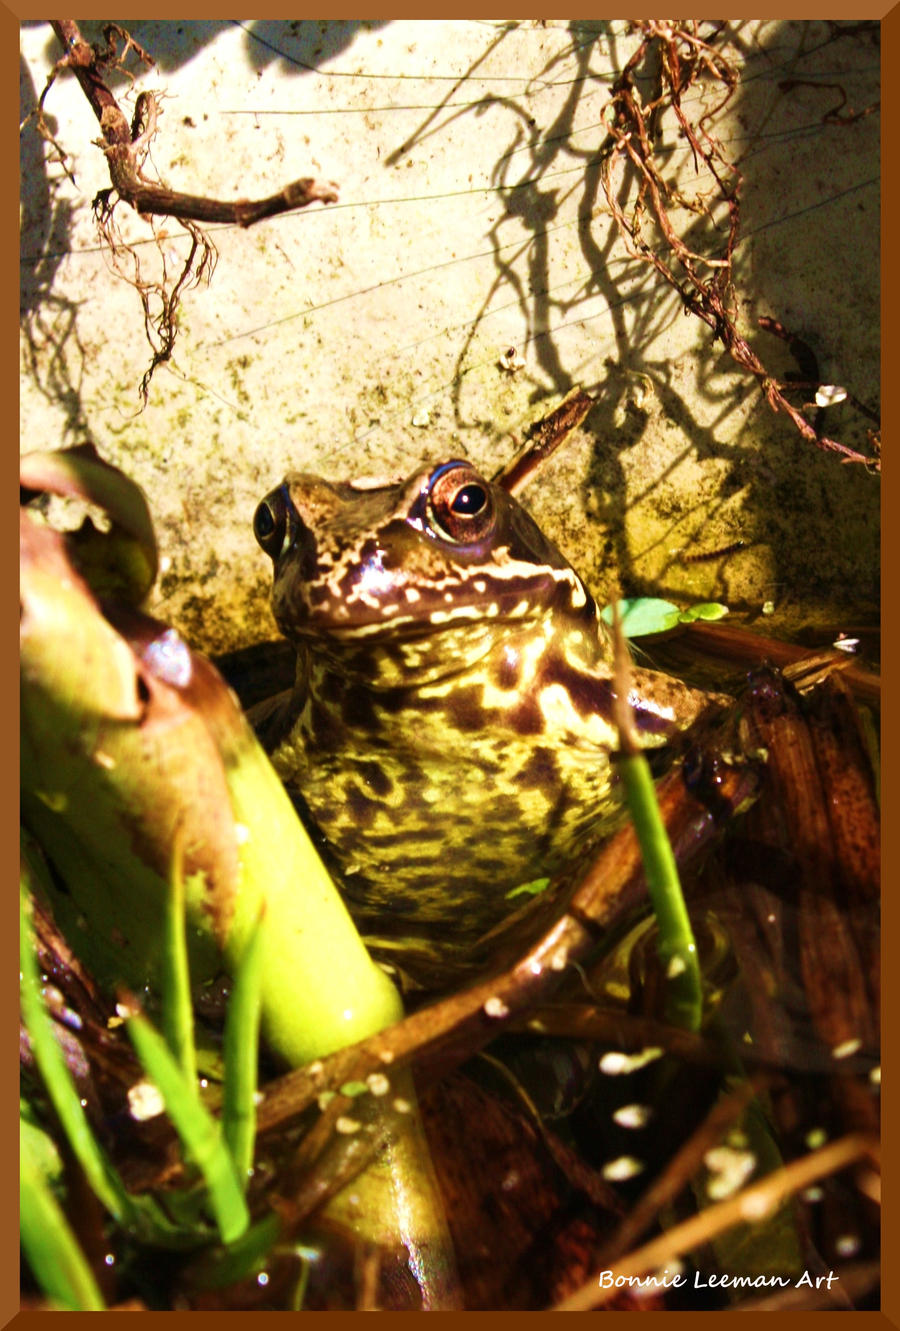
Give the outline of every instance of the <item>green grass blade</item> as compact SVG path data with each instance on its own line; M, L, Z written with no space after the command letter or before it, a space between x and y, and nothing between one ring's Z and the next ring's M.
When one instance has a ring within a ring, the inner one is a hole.
M142 1241L178 1247L194 1237L192 1229L173 1223L152 1196L133 1196L127 1192L118 1173L94 1135L53 1030L53 1023L43 1002L41 982L32 942L29 918L29 885L41 875L40 865L34 861L26 839L23 843L23 864L20 903L20 959L22 1019L30 1041L33 1056L47 1093L71 1149L97 1198L110 1214L127 1231Z
M52 1023L43 1002L40 977L31 941L31 932L26 910L26 897L23 890L20 906L20 958L22 1011L34 1058L48 1094L71 1147L96 1195L109 1212L122 1223L136 1229L143 1229L144 1225L114 1168L95 1138L83 1110L78 1093L66 1066L64 1056L53 1034Z
M126 1021L127 1030L146 1074L159 1091L186 1153L200 1169L209 1192L210 1206L223 1242L231 1242L244 1232L249 1222L249 1216L240 1183L219 1123L200 1102L195 1083L187 1080L163 1038L142 1015L133 1014Z
M185 919L185 889L183 869L184 858L183 853L184 834L183 826L179 825L174 836L169 895L167 903L162 974L162 995L163 1029L167 1044L189 1083L196 1086L197 1062L194 1038L194 1018L191 994Z
M619 769L629 809L641 849L649 892L657 922L659 937L658 949L667 977L667 1017L675 1024L691 1030L699 1030L702 1014L702 989L696 945L682 891L676 864L656 798L652 775L645 757L639 755L620 756Z
M234 1242L225 1247L209 1248L192 1263L190 1270L191 1285L198 1289L214 1289L247 1279L256 1272L268 1261L273 1248L281 1241L283 1226L281 1218L273 1211L253 1224Z
M224 1036L224 1088L223 1125L225 1140L230 1151L241 1185L245 1188L253 1163L256 1126L256 1104L259 1034L262 990L263 937L259 922L250 937L237 969L227 1011Z
M47 1298L66 1309L81 1311L104 1311L105 1305L90 1267L49 1185L38 1169L34 1168L23 1153L20 1172L20 1234L22 1246L31 1271Z

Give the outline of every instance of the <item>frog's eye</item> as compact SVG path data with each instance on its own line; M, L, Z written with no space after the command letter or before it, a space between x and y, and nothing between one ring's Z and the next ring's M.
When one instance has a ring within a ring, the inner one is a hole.
M428 502L428 515L438 534L457 543L469 543L483 538L492 528L494 520L494 505L488 485L465 463L451 463L438 470L432 478Z
M260 546L269 557L275 560L282 554L290 540L289 502L282 487L268 494L259 504L253 517L253 532Z

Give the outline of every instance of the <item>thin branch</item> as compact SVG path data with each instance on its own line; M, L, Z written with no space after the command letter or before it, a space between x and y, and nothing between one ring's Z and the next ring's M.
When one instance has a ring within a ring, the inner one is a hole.
M622 1285L674 1262L702 1244L710 1242L736 1225L757 1222L773 1213L782 1202L817 1180L839 1172L864 1160L877 1162L879 1147L874 1138L859 1133L847 1135L776 1170L735 1195L713 1205L677 1225L605 1270L599 1270L578 1290L557 1305L552 1311L587 1311L608 1302Z
M66 53L56 68L68 67L73 71L100 124L112 184L119 196L142 214L160 214L207 223L220 222L247 227L265 218L304 207L316 201L327 203L338 200L337 186L306 177L290 183L274 194L254 201L244 199L228 202L171 190L164 186L147 182L141 177L137 163L139 154L144 154L155 124L158 106L153 93L141 93L135 119L146 109L148 127L136 135L103 78L102 70L108 61L110 53L98 51L83 39L75 19L51 20L51 24Z
M615 82L609 105L612 146L601 166L601 184L630 256L651 265L678 294L686 310L703 320L737 363L755 377L771 409L785 412L803 437L821 449L836 453L846 462L860 463L875 471L881 470L879 456L867 456L819 432L785 396L785 387L769 373L737 329L735 295L732 283L732 261L739 230L742 176L736 165L728 160L721 146L704 124L730 100L738 84L738 72L726 58L698 37L696 21L636 20L644 39ZM673 202L712 218L711 206L699 200L692 204L677 195L659 173L653 147L653 122L664 106L670 106L697 162L701 160L716 182L719 203L727 209L728 229L721 255L702 255L689 248L677 233L669 217L666 204ZM723 84L724 97L693 126L682 109L683 94L703 76ZM653 48L659 55L660 80L656 95L644 103L633 76ZM631 218L626 217L613 177L617 163L630 164L639 179ZM641 234L643 215L649 211L662 233L669 256L649 244ZM880 446L878 433L869 435L875 450Z
M178 309L183 293L212 276L216 260L216 248L200 224L222 223L248 227L263 219L304 207L314 202L335 202L338 196L334 184L306 177L288 184L274 194L258 200L240 199L230 202L172 190L144 175L144 166L159 122L161 94L143 90L138 96L130 125L105 79L112 69L135 81L124 60L132 51L144 65L151 66L154 60L119 24L109 23L104 28L105 46L85 42L75 19L50 20L65 52L50 73L34 113L40 134L50 143L53 156L74 181L63 150L51 134L43 113L46 96L61 70L73 71L100 125L103 137L98 142L106 157L112 188L99 191L92 204L101 238L105 241L112 269L139 292L146 335L153 357L140 383L140 395L146 405L150 382L158 366L172 359L178 328ZM115 211L122 200L150 221L159 253L158 275L145 274L138 250L121 237ZM163 229L152 220L155 216L172 217L187 233L191 243L186 257L174 272Z
M573 430L581 424L595 403L595 399L579 388L574 388L559 405L529 429L526 442L506 464L493 477L494 483L501 485L511 494L517 494L536 471L560 446Z

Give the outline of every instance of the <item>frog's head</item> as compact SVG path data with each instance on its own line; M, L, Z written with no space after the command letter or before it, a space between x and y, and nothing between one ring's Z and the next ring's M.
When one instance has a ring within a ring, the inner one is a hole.
M429 639L480 653L508 633L578 631L595 623L595 604L574 570L523 509L503 488L483 478L467 461L453 460L420 469L408 481L374 487L326 481L308 473L292 473L258 505L254 520L255 537L274 563L273 611L281 629L289 639L339 651L363 643L370 649L381 645L416 644L415 651L422 658Z

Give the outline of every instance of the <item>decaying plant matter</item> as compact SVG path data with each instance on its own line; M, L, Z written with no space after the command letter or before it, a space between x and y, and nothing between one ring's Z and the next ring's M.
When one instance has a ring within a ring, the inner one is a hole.
M606 1270L625 1281L689 1258L700 1273L756 1269L767 1253L797 1278L824 1259L839 1269L838 1299L855 1279L864 1298L877 1279L878 822L876 788L848 690L836 678L799 697L770 671L759 672L740 709L694 736L682 766L661 779L657 796L689 890L710 1001L704 1029L689 1032L660 1020L663 973L646 920L610 949L595 946L631 918L644 896L639 847L627 825L586 866L548 889L514 940L481 940L476 981L400 1019L399 1006L381 1004L350 1046L329 1040L311 1063L306 1038L359 1006L349 995L349 953L313 974L296 949L325 907L301 896L314 868L289 862L288 847L301 828L240 714L212 667L134 609L155 577L156 552L149 512L138 491L88 449L27 457L23 464L23 800L29 882L55 914L32 907L42 984L89 1122L100 1135L117 1123L109 1149L122 1182L142 1215L162 1197L194 1249L163 1269L152 1297L195 1309L284 1309L295 1286L310 1307L591 1307L614 1296L618 1307L647 1308L646 1298L602 1283ZM129 1106L143 1076L117 1027L112 1002L123 981L140 982L161 953L167 860L182 829L195 981L220 973L219 948L241 951L235 925L264 919L265 971L261 1000L268 1046L299 1066L262 1082L254 1099L258 1149L246 1193L252 1228L218 1244L202 1222L187 1224L193 1168L165 1121L140 1122ZM653 1117L644 1190L622 1197L608 1168L613 1083L647 1068L625 1092ZM79 1217L76 1192L66 1202L86 1253L116 1252L116 1271L93 1264L111 1302L162 1241L111 1227L95 1205ZM573 1124L562 1129L533 1100L546 1074L522 1087L516 1045L547 1040L565 1079L588 1059L592 1076L557 1116ZM88 499L110 515L110 532L86 525L65 537L40 523L32 505L47 490ZM735 1194L714 1192L716 1151L747 1159L756 1177ZM727 861L712 853L722 823L763 784L760 802L742 818ZM501 1071L514 1102L453 1069L476 1057ZM413 1116L413 1069L439 1187L435 1192ZM298 1022L300 994L321 998L331 982L338 992L325 1013ZM400 1198L403 1244L384 1240L386 1194ZM24 1043L26 1094L40 1107L31 1027ZM856 1267L832 1259L835 1232L858 1244ZM447 1279L442 1210L457 1259L459 1281ZM353 937L363 976L387 986ZM421 1174L403 1167L397 1148L407 1137ZM404 1256L413 1203L422 1240ZM320 1270L303 1283L297 1269L314 1249ZM551 420L534 447L542 448L565 426ZM682 1220L655 1235L661 1210ZM408 1276L431 1261L429 1280L410 1284ZM518 1067L504 1074L499 1040ZM730 940L717 961L715 928ZM828 1139L818 1148L810 1124Z
M172 190L144 174L151 142L158 131L162 97L158 91L141 91L130 123L105 80L113 69L133 79L124 62L131 51L147 68L155 64L151 56L117 23L104 27L105 46L86 43L74 19L50 20L65 53L52 69L35 113L39 130L50 144L53 157L70 174L64 151L45 125L44 106L47 95L58 74L67 69L75 75L100 124L103 137L100 145L107 159L112 189L101 191L94 200L94 213L115 271L134 286L141 298L147 339L153 351L152 361L141 382L140 392L145 402L155 368L171 359L177 334L177 309L185 291L211 278L216 259L215 245L198 223L231 223L246 228L263 219L317 202L334 202L338 198L336 185L309 177L292 182L276 193L258 200L241 199L229 202ZM147 277L136 249L122 238L115 216L118 203L124 201L149 220L159 216L175 218L192 240L186 259L173 272L167 262L164 230L151 220L161 264L159 276ZM117 42L125 42L121 53Z

